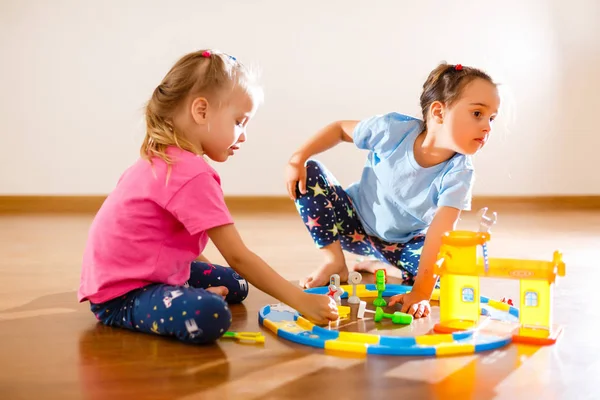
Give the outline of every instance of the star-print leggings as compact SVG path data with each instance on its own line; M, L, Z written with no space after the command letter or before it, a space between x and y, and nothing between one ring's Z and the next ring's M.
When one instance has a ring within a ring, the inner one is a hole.
M306 192L303 196L296 188L296 207L301 216L317 247L322 248L340 239L342 250L359 255L376 258L399 268L403 273L405 284L412 285L416 276L425 236L419 235L406 244L385 242L378 237L367 235L361 222L357 215L350 198L330 172L319 162L310 159L306 164L307 175Z
M232 317L227 303L240 303L248 296L248 283L232 269L212 264L195 261L191 265L190 279L184 286L175 286L164 284L152 284L101 304L90 304L91 310L102 323L109 326L124 328L136 331L174 337L184 342L202 344L214 342L230 327ZM229 291L225 299L204 289L224 285Z

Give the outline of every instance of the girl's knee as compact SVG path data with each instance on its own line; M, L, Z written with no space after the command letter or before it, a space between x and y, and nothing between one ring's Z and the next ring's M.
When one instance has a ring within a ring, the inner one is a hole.
M318 161L311 159L309 159L306 163L306 169L307 177L318 177L322 175L324 170L325 170L324 166Z
M240 303L247 298L249 291L249 286L247 281L243 278L236 272L232 269L232 287L228 289L229 291L226 297L226 301L231 304L235 304Z
M232 315L225 301L219 296L203 290L198 290L194 291L190 291L192 295L186 296L186 310L182 311L182 317L179 322L179 326L175 328L175 333L178 339L187 342L198 344L212 343L222 336L230 327L232 320Z

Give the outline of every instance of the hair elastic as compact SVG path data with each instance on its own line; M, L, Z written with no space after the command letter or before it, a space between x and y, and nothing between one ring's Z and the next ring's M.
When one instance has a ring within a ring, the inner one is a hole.
M463 68L464 67L460 64L456 64L454 67L455 70L457 71L461 71Z
M202 57L209 58L211 57L213 53L210 51L203 51L201 54ZM223 53L224 54L231 60L235 62L236 60L237 62L237 58L231 55Z

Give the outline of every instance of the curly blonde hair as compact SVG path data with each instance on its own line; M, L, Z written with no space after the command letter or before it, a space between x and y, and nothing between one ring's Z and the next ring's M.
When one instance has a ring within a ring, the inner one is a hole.
M162 81L154 90L145 108L146 134L140 150L141 157L150 161L155 157L164 160L168 165L172 164L171 158L167 155L166 150L169 146L177 146L182 149L201 155L203 149L199 149L177 132L172 122L173 115L184 99L190 95L201 95L210 101L214 100L220 105L226 88L232 90L237 85L252 93L257 102L261 100L262 93L256 84L256 75L233 57L214 50L205 49L193 52L183 56L175 63L165 76Z

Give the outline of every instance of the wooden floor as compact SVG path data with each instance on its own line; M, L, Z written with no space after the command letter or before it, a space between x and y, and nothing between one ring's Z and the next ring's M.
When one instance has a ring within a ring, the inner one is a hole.
M555 322L565 326L564 335L555 346L541 348L513 344L501 350L469 356L438 358L375 356L340 356L287 342L265 330L265 345L245 345L223 340L213 346L192 346L150 335L133 333L98 325L87 306L76 301L81 256L92 215L0 215L0 399L104 399L108 398L171 399L238 399L331 398L339 399L394 398L419 399L453 398L470 399L599 399L600 395L597 382L600 371L599 311L596 304L600 274L600 211L543 211L497 208L500 214L489 248L490 256L550 259L556 247L563 251L568 275L560 281L555 293ZM313 269L320 260L301 221L292 213L262 214L235 214L240 230L248 245L291 281L297 280ZM275 300L253 289L244 304L233 308L234 318L232 331L259 331L257 310ZM516 296L518 283L505 281L482 281L482 293L488 297ZM460 227L477 227L472 213L465 215ZM215 263L223 260L211 246L205 254ZM417 324L432 324L433 320L420 320Z

